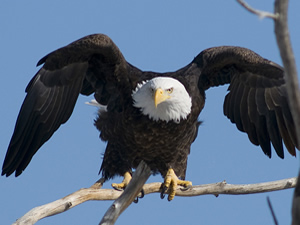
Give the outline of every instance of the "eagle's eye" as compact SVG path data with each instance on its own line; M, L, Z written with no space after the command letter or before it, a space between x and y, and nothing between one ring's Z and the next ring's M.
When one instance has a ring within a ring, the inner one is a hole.
M167 92L167 93L171 94L173 92L173 88L170 88L166 90Z

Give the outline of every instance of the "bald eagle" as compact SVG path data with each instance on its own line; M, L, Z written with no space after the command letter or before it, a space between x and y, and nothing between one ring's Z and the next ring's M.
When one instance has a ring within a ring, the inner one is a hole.
M288 101L285 81L282 67L245 48L229 46L213 47L203 51L188 65L174 72L161 73L141 71L126 61L118 48L108 36L101 34L94 34L82 38L43 57L37 65L43 65L29 83L26 89L27 94L19 113L2 168L2 175L10 176L14 172L17 177L23 172L36 152L71 115L79 94L88 95L94 94L95 103L106 107L101 108L95 122L95 126L100 132L100 138L107 143L100 171L106 180L118 175L125 177L121 184L112 184L116 188L125 188L131 178L132 169L136 168L142 160L147 163L153 173L160 173L164 179L163 192L168 191L170 201L174 196L177 185L188 187L192 183L185 180L187 161L191 146L197 135L199 124L198 117L204 106L205 100L205 91L211 87L229 84L228 92L224 102L224 113L239 130L247 133L250 141L255 145L259 145L267 156L271 157L271 142L279 158L284 158L283 142L291 155L296 155L295 148L299 148L296 137L295 126Z

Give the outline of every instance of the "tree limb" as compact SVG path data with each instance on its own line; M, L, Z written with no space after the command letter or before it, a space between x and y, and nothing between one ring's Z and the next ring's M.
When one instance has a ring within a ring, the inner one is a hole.
M288 27L288 0L275 0L275 13L280 16L275 20L275 31L277 42L280 52L284 67L286 79L288 95L289 99L289 103L291 107L291 112L293 116L296 129L297 144L299 149L300 141L300 117L299 119L300 111L300 98L299 85L296 66L295 60L291 44L289 32ZM300 183L298 182L295 189L292 206L292 225L300 224Z
M300 223L300 182L297 182L296 187L294 193L292 205L292 225L299 225ZM300 171L298 177L298 179L300 175Z
M89 188L83 188L61 199L55 201L32 209L14 223L14 225L31 225L43 218L67 211L77 205L90 200L115 200L124 192L111 189L97 189L94 185ZM211 194L217 196L221 194L226 194L235 195L259 193L281 190L295 187L297 178L296 177L276 181L253 184L244 184L240 185L228 184L224 181L217 183L200 185L192 186L189 190L184 191L177 189L176 195L179 196L189 197L194 196L207 195ZM144 194L156 193L160 193L161 189L161 183L152 183L143 185ZM95 185L99 187L99 184Z
M300 97L298 77L297 73L296 64L292 48L288 27L288 0L275 0L274 17L270 17L274 19L275 25L275 32L277 43L283 63L285 74L285 78L287 85L288 99L295 125L296 129L297 147L299 150L300 142ZM300 224L300 180L296 186L293 199L292 208L292 225ZM265 12L261 13L263 11L256 10L251 7L241 0L236 0L249 11L259 16L263 16Z
M113 225L122 212L129 206L141 191L143 187L143 186L148 179L151 174L151 170L149 166L143 161L141 161L133 175L133 177L121 196L115 201L107 211L100 222L101 225Z
M258 10L253 8L245 2L242 0L237 0L238 3L242 5L245 9L252 13L257 15L258 16L262 19L266 17L274 19L277 19L278 15L278 14L275 13L275 14L269 12Z
M271 212L271 214L273 218L274 224L277 225L278 225L278 221L275 214L274 210L272 206L271 201L268 195L267 197L267 201L269 208Z
M289 103L291 107L291 110L296 128L298 147L300 142L300 98L299 85L296 66L295 60L291 44L287 20L288 0L275 0L275 13L279 15L275 22L275 31L277 42L278 48L279 46L280 53L283 63L285 73L285 77L287 85L287 90L289 99Z

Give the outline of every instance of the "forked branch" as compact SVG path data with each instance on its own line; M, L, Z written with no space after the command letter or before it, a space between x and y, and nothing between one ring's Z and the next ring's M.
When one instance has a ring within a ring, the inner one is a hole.
M257 15L258 16L262 19L266 17L269 18L273 19L277 19L278 18L278 14L275 14L268 12L255 9L242 0L237 0L238 3L242 5L245 9L252 13Z

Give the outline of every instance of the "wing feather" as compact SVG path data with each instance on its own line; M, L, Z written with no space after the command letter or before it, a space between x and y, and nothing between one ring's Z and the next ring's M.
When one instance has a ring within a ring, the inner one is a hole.
M270 61L263 58L249 49L239 47L225 46L206 49L198 55L192 63L196 63L201 72L199 79L199 89L207 90L208 88L225 84L229 84L227 95L225 97L223 109L224 115L228 117L233 124L234 122L239 130L247 133L250 141L256 145L260 145L265 154L271 157L271 142L279 158L283 158L284 154L282 140L291 155L295 155L295 148L299 148L296 137L295 125L288 102L283 69L278 65Z
M244 92L244 88L242 84L240 83L237 84L237 85L235 97L234 102L234 120L238 129L241 131L244 129L243 126L241 115L241 107L240 109L242 99Z
M13 133L2 168L2 175L10 176L14 171L16 176L20 175L27 166L34 155L38 150L53 134L59 127L69 119L73 111L75 104L80 93L88 95L95 92L98 99L108 102L112 95L118 95L122 88L131 90L128 86L130 85L129 76L127 72L128 64L115 44L107 36L100 34L96 34L85 37L74 42L47 55L38 62L38 65L44 64L28 85L26 89L27 94L20 110ZM110 90L106 87L109 86Z
M25 169L33 156L43 143L47 141L58 128L62 124L66 122L70 117L81 89L83 76L79 76L68 85L47 87L40 79L44 72L42 68L35 77L34 81L28 89L27 95L24 101L19 114L11 141L9 145L2 173L8 176L16 170L16 177ZM82 63L71 65L74 76L81 74L86 70L87 64L83 65Z

